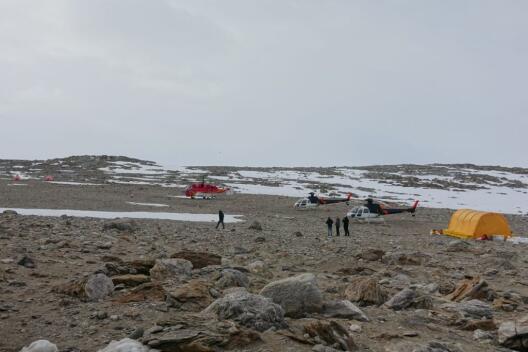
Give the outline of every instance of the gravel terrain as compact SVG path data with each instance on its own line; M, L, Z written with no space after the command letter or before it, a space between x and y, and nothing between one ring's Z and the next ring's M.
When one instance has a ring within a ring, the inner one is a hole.
M179 198L182 189L151 185L105 183L104 174L90 169L107 167L96 160L93 164L66 180L73 182L90 182L102 185L75 185L47 183L37 179L24 180L25 186L12 186L12 179L0 179L0 206L4 208L41 208L109 211L135 211L216 214L220 208L227 214L242 214L244 222L227 224L225 229L215 229L215 223L160 220L109 220L90 218L22 216L8 212L0 213L0 351L17 351L38 339L50 340L61 351L96 351L104 348L112 341L129 337L143 346L163 351L431 351L527 351L528 330L523 319L528 315L528 262L525 245L491 241L464 242L446 236L430 235L430 229L446 228L452 209L419 208L415 217L405 214L390 216L381 224L351 223L351 237L326 238L326 217L342 217L352 205L339 204L310 211L297 211L292 208L295 198L281 196L234 194L210 200L192 200ZM528 217L520 215L507 215L515 234L528 234ZM169 205L160 208L136 203ZM10 168L23 162L12 162Z

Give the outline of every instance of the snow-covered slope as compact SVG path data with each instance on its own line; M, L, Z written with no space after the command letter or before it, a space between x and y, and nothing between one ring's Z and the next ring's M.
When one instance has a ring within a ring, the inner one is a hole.
M189 183L201 180L205 177L207 181L230 186L236 193L261 194L301 197L312 191L324 195L353 193L358 198L372 197L390 202L409 203L415 200L420 200L422 206L448 208L454 209L463 207L518 214L528 214L528 169L496 166L456 165L389 165L358 167L341 167L323 168L311 167L293 168L213 167L198 167L164 166L152 162L124 157L94 156L82 156L42 161L0 160L0 178L10 179L15 175L20 175L24 179L40 180L46 175L53 175L57 183L93 185L106 184L152 185L178 189L167 192L177 193Z

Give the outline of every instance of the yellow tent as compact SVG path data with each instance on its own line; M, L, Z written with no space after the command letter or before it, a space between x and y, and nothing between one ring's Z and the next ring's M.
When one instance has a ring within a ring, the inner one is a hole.
M467 209L460 209L453 214L449 223L448 229L443 230L442 233L448 235L465 239L478 238L485 236L491 237L489 236L499 235L504 237L504 240L512 235L507 219L501 214L489 212L484 212Z

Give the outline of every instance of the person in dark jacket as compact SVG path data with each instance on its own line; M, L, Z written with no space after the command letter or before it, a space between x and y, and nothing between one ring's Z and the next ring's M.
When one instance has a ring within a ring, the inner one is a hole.
M224 214L222 210L221 211L220 209L218 214L219 218L218 222L216 226L216 229L218 229L219 225L222 224L222 228L225 229L224 220Z
M333 221L329 216L326 222L328 230L328 237L332 237L332 231Z
M342 221L344 230L345 232L345 236L350 236L349 229L349 221L348 216L345 216Z
M335 222L336 232L336 236L340 236L340 228L341 222L339 217L336 217Z

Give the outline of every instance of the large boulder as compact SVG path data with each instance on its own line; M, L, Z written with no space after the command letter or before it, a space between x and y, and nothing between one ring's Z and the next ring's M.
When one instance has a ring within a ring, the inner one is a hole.
M150 348L137 341L129 338L125 338L118 341L112 341L104 348L97 352L149 352Z
M293 317L301 317L308 313L320 312L323 307L322 293L317 285L315 276L310 273L306 273L293 277L287 278L269 283L261 290L260 294L270 298L284 309L286 316Z
M498 340L501 345L510 349L517 351L528 351L528 315L518 320L512 321L506 321L500 324L498 331Z
M387 294L383 289L378 283L376 279L372 277L355 277L346 288L344 293L346 298L350 301L360 303L358 304L362 306L375 305L380 305L384 303L387 299Z
M192 272L193 266L191 262L184 259L174 258L168 259L161 259L157 260L154 266L150 271L151 281L161 283L170 281L171 282L180 282L189 278L190 278Z
M360 321L369 321L368 317L356 306L347 300L341 300L337 301L333 301L325 302L323 309L323 313L326 317L330 317L348 319L352 319Z
M171 258L178 258L185 259L191 262L194 269L200 269L207 266L216 265L221 265L221 261L222 257L218 255L212 253L204 252L196 252L192 251L184 250L171 255Z
M47 340L39 340L32 342L29 346L23 347L20 352L58 352L58 349L56 345L52 343Z
M238 270L232 269L223 269L220 273L216 281L215 286L218 288L223 289L231 287L242 287L249 288L249 280L246 274Z
M215 313L220 320L233 320L244 326L260 331L264 331L272 327L283 328L287 326L284 317L284 311L280 305L274 303L269 299L260 295L251 294L244 289L238 289L215 301L208 307L204 311L204 313Z

